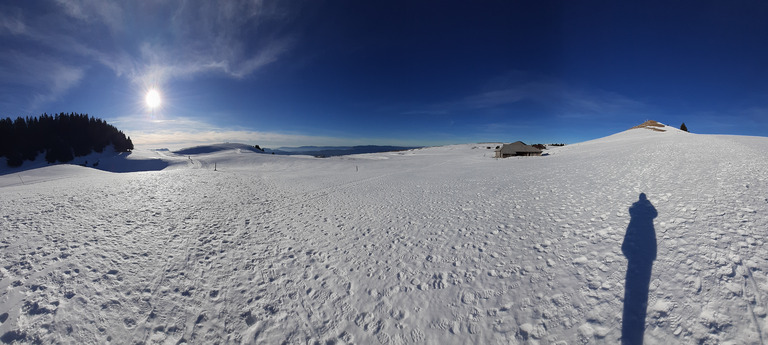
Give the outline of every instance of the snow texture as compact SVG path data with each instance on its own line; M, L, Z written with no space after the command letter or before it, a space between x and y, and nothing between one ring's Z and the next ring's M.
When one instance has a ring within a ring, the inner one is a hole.
M765 246L768 217L768 138L693 134L666 127L664 132L636 128L597 140L548 150L549 156L496 159L484 143L319 159L309 157L265 155L237 149L185 156L162 151L134 152L144 162L156 162L155 171L115 173L70 164L4 172L0 177L0 335L1 343L144 344L613 344L643 341L647 344L764 344L768 339L768 252ZM113 160L114 171L132 171L125 157Z

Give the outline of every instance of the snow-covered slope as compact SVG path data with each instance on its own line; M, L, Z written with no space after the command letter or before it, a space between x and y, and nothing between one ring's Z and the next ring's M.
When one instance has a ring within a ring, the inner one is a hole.
M251 145L236 143L221 143L223 144L204 145L187 148L178 151L174 151L175 154L184 155L205 154L224 151L231 150L250 152L255 152L262 153L263 151Z
M460 145L322 159L244 153L231 150L198 155L158 157L169 165L165 170L122 174L102 173L68 174L63 166L38 169L60 177L22 185L15 174L0 175L0 338L4 343L183 344L243 343L398 344L577 344L584 343L615 344L639 331L630 324L622 326L625 310L633 317L647 298L647 315L642 326L646 344L699 343L761 344L768 335L768 252L765 248L768 204L768 138L690 134L667 127L665 132L637 128L596 140L549 150L550 156L495 159L485 145ZM638 259L635 268L652 270L645 290L635 274L627 280L628 261L623 254L636 247L651 253L655 244L656 261ZM628 240L623 252L627 228L655 235L655 243Z
M89 174L94 173L91 168L104 171L122 173L126 172L155 171L167 168L171 160L162 152L147 150L137 150L133 152L116 152L112 146L108 146L100 153L93 152L84 156L76 157L67 164L58 163L52 164L46 162L44 154L39 154L35 161L24 161L20 167L8 167L3 156L0 160L0 176L7 175L14 176L15 183L22 181L27 176L30 182L49 179L57 179L62 177L62 173L67 176L78 174ZM74 166L83 167L83 169L78 169ZM0 186L4 186L2 181Z

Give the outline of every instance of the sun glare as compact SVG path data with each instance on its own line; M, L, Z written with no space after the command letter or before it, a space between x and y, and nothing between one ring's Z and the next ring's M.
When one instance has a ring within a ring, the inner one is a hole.
M150 109L154 109L160 105L161 101L160 93L156 90L152 89L147 92L145 99L147 105Z

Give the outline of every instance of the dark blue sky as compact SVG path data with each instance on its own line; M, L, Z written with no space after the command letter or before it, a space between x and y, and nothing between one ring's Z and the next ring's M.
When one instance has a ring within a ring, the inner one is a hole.
M694 132L768 136L768 2L680 1L669 2L565 1L271 1L162 1L120 2L58 0L3 3L0 7L0 116L17 117L59 112L81 112L106 119L130 135L138 146L177 147L199 142L243 142L270 146L373 144L428 145L485 141L576 142L613 134L651 118L678 127L682 121ZM143 98L151 87L162 93L162 107L149 110Z

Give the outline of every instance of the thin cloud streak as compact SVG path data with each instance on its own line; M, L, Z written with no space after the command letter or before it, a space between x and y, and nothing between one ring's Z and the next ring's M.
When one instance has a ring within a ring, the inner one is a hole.
M109 1L93 0L55 0L70 17L76 18L87 22L97 20L103 23L109 27L113 33L122 30L121 19L123 17L124 11L115 3Z
M60 98L72 87L80 82L84 75L84 69L62 63L54 59L47 57L32 56L14 51L8 51L0 56L0 79L10 81L18 86L27 87L36 91L31 91L30 107L34 109L46 103ZM42 92L36 90L45 90Z
M488 91L466 97L459 104L467 108L476 109L490 108L512 104L527 100L532 100L541 102L545 102L549 98L556 98L559 96L557 90L559 87L553 83L539 82L529 82L512 87Z
M614 92L607 91L595 88L577 87L569 85L563 82L551 80L538 80L534 81L520 82L513 86L499 87L465 97L459 101L436 104L419 109L405 111L403 114L417 114L435 115L509 107L524 102L530 102L546 109L554 115L562 117L572 117L609 115L624 112L635 112L647 108L645 104Z
M229 142L243 143L275 148L279 147L313 145L320 144L334 146L359 145L364 143L359 140L289 134L241 130L223 130L217 131L209 130L192 132L169 130L147 132L133 132L130 136L136 147L145 148L162 148L179 149L198 145Z
M282 35L275 33L273 28L266 28L274 19L285 16L276 10L268 8L259 1L227 1L222 3L212 2L195 3L183 0L178 8L172 11L166 39L158 42L142 42L140 46L140 54L145 67L137 69L131 76L135 81L143 83L163 83L170 79L188 77L207 72L218 72L230 77L240 79L277 60L293 46L293 39L288 35ZM247 45L257 43L258 49L248 51Z
M643 103L624 96L617 93L594 88L574 87L562 82L541 81L525 83L517 86L482 93L465 98L460 104L470 108L480 109L503 106L525 101L529 101L550 107L554 111L560 113L568 112L587 113L597 115L639 109L645 107Z
M160 148L179 149L192 146L228 142L233 142L257 145L270 148L304 146L335 146L380 145L420 146L425 143L412 141L386 138L345 138L309 135L297 133L286 133L263 131L257 131L235 128L222 128L197 120L179 117L171 119L153 120L147 119L140 116L126 116L108 120L109 122L119 127L129 136L136 147L156 149Z
M293 47L294 39L280 30L285 24L280 19L286 19L287 15L258 1L195 2L191 1L164 2L160 1L115 3L95 0L55 0L56 5L43 11L3 5L0 15L0 36L24 40L26 44L37 51L36 56L55 58L60 63L82 70L97 64L106 67L119 77L125 77L140 86L161 85L180 78L193 78L198 75L212 73L235 79L245 78L267 65L275 62ZM57 92L61 94L78 83L57 83ZM137 20L141 23L132 23L132 31L124 23L129 20ZM29 73L31 68L21 65L20 74ZM39 97L36 101L43 102L56 97ZM80 78L70 78L71 82Z

